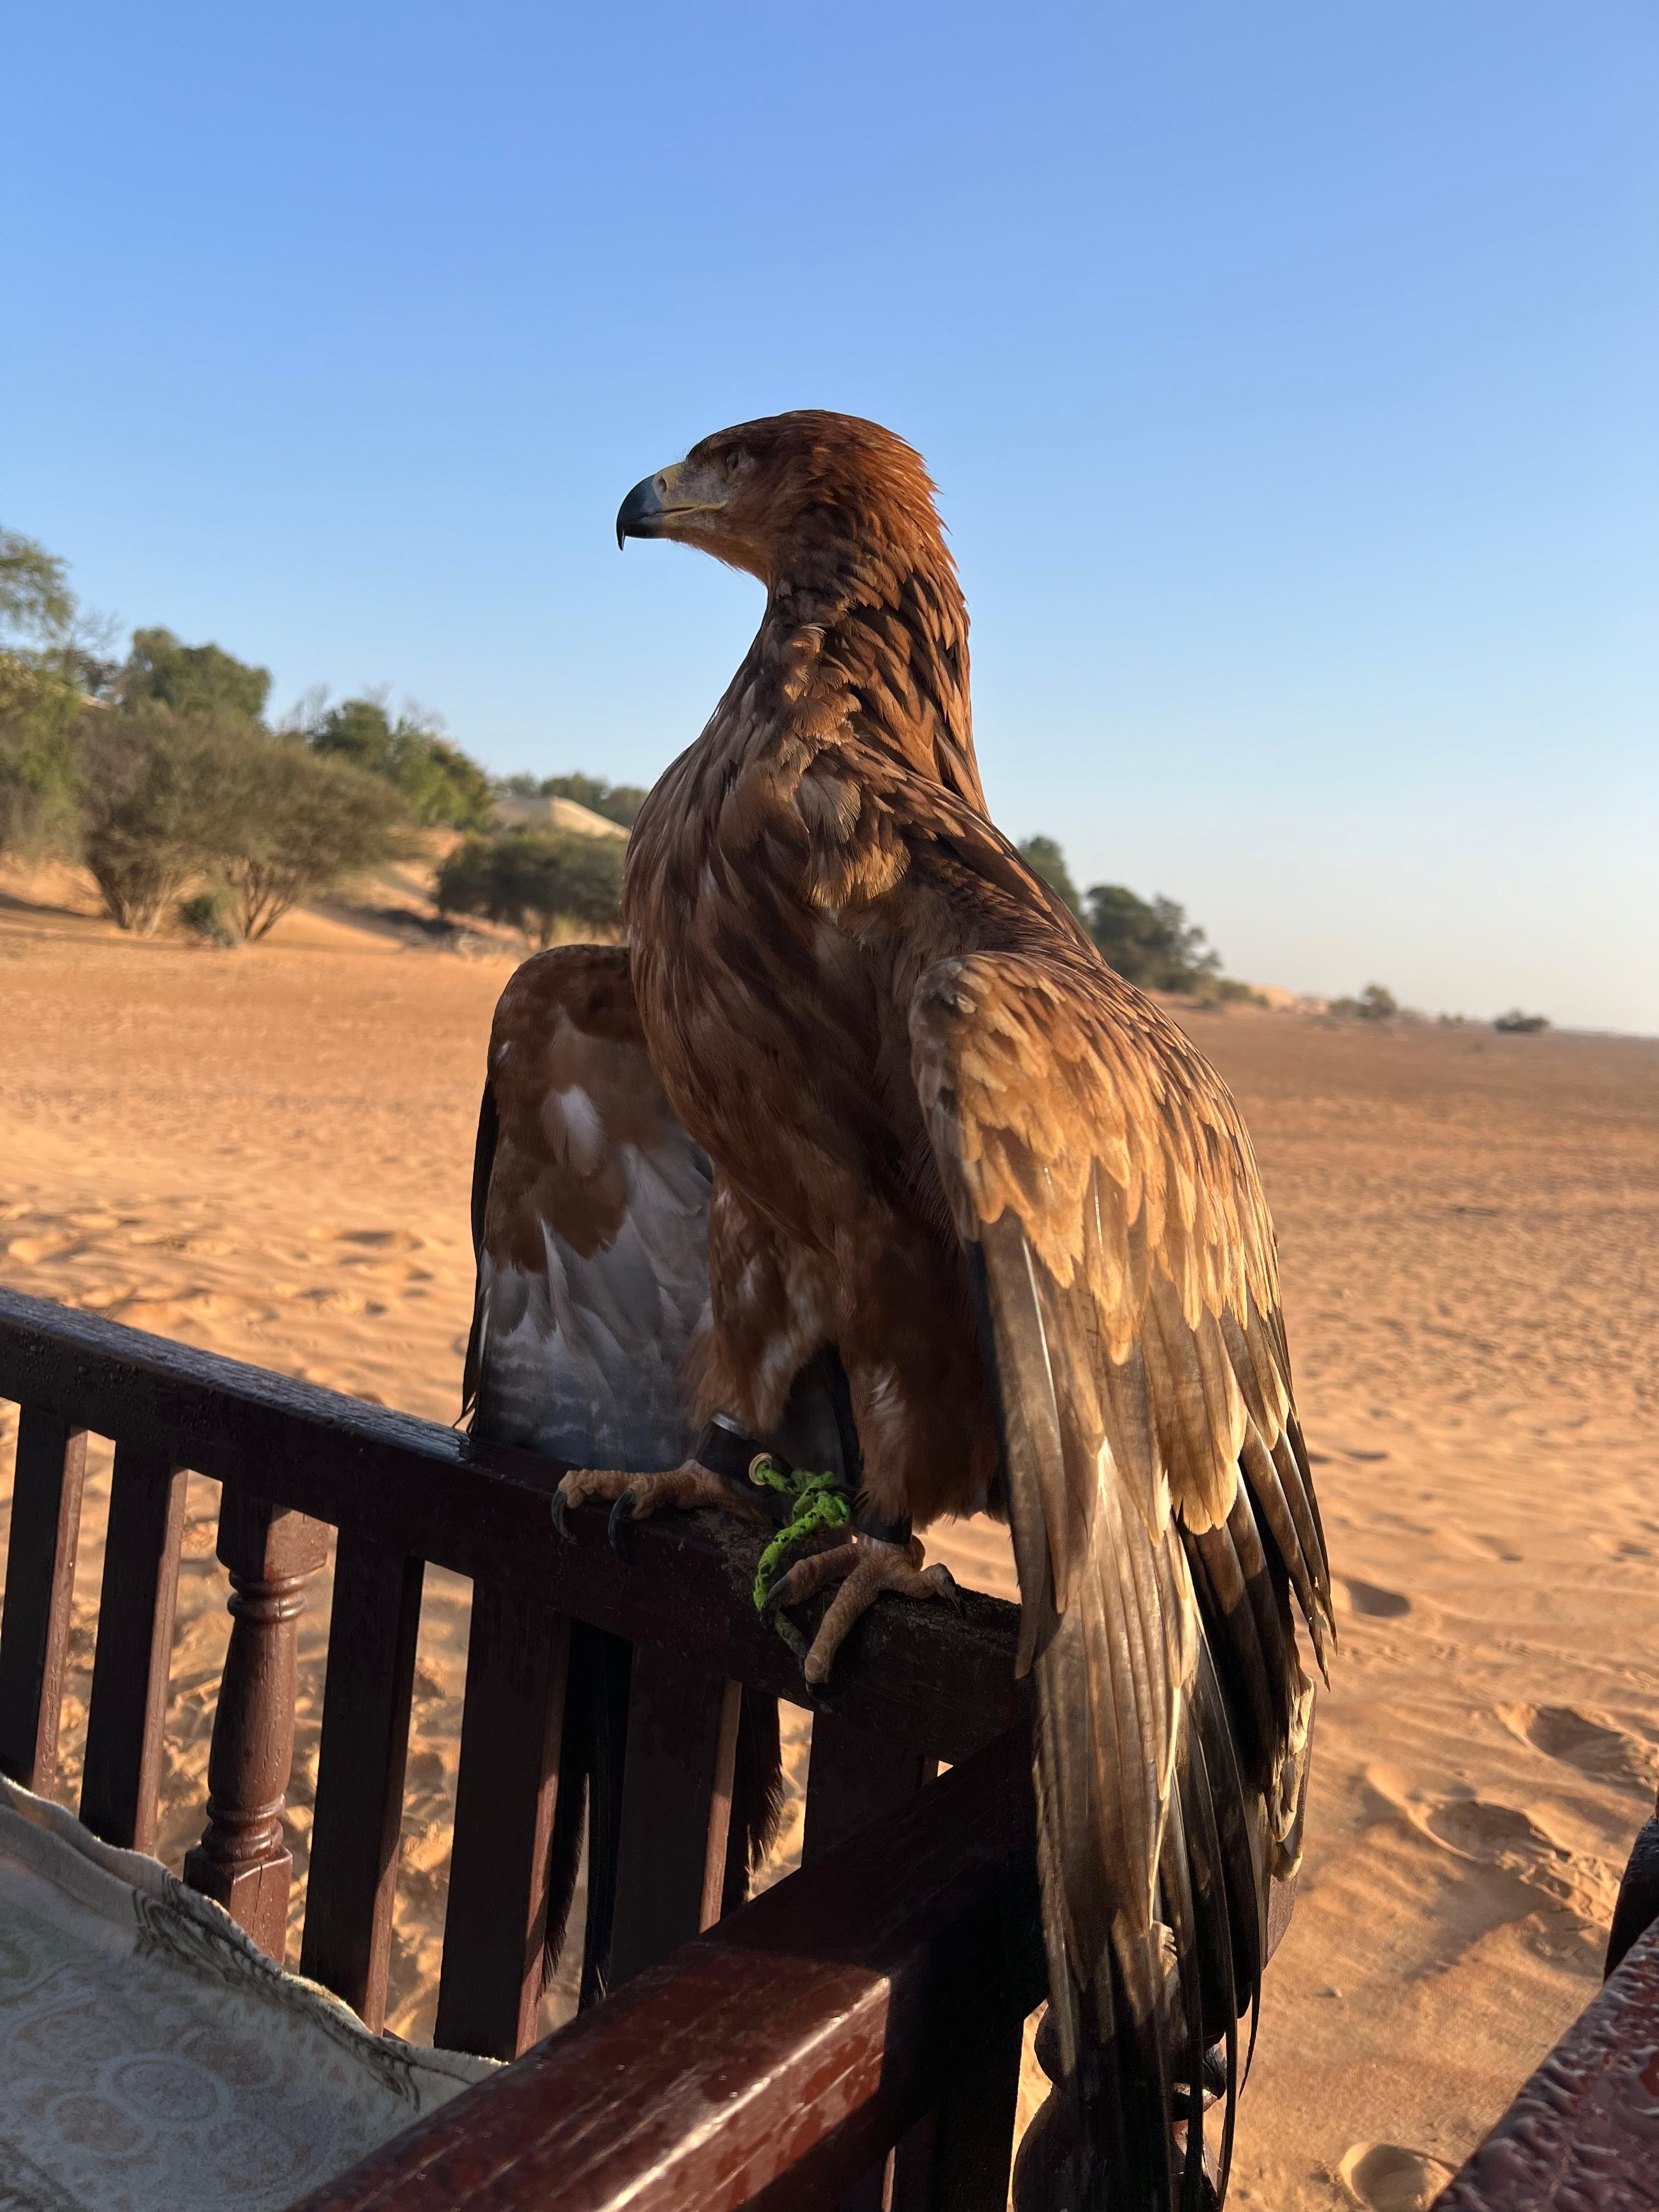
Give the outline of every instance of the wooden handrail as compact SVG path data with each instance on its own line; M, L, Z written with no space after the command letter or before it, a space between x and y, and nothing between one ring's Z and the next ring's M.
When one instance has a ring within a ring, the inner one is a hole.
M611 1550L602 1507L574 1514L568 1543L553 1531L549 1503L562 1469L540 1455L472 1441L442 1426L18 1293L0 1289L0 1396L55 1412L64 1419L362 1537L399 1557L417 1558L544 1597L558 1610L640 1642L661 1642L736 1680L805 1705L823 1705L848 1723L946 1762L957 1762L1030 1716L1027 1688L1012 1679L1018 1610L1004 1601L967 1591L960 1608L887 1601L866 1619L846 1649L826 1700L807 1692L795 1657L756 1615L748 1596L761 1538L722 1515L665 1516L635 1526L625 1561Z
M1436 2202L1437 2212L1652 2212L1659 2204L1659 1924L1635 1943L1603 1988L1528 2081L1508 2112Z
M281 1820L292 1741L292 1620L332 1526L340 1532L301 1963L375 2023L384 2016L410 1698L423 1561L469 1575L473 1595L436 2039L446 2046L512 2058L535 2038L567 1656L574 1624L617 1638L633 1674L610 1964L611 1987L652 1967L744 1897L745 1868L726 1841L737 1698L790 1697L824 1716L806 1778L806 1856L918 1789L941 1758L959 1764L998 1735L1028 1727L1026 1692L1012 1678L1017 1617L1012 1606L969 1592L958 1609L897 1602L878 1609L848 1642L827 1700L809 1694L794 1657L755 1613L750 1590L762 1534L717 1514L664 1516L634 1530L625 1560L611 1548L603 1506L575 1514L569 1540L555 1532L549 1504L560 1468L537 1455L472 1443L449 1430L83 1314L0 1290L0 1395L20 1401L33 1452L36 1552L60 1558L41 1603L20 1607L0 1647L20 1766L56 1747L55 1654L68 1633L68 1571L79 1504L69 1455L84 1430L112 1436L146 1540L122 1547L119 1599L99 1628L100 1784L83 1807L115 1831L153 1824L183 1468L222 1484L220 1554L232 1570L234 1627L214 1733L209 1827L185 1870L280 1959L289 1863ZM948 2111L929 2123L942 2142L975 2139L980 2122ZM999 2057L995 2106L1017 2072L1018 2051ZM939 2166L935 2148L908 2145L900 2164ZM290 1531L301 1550L270 1553L270 1531ZM135 1658L143 1661L121 1699L114 1692Z
M910 2122L970 2078L1045 1989L1028 1741L1016 1730L915 1796L909 1806L829 1852L543 2044L496 2080L469 2091L293 2209L301 2212L489 2212L545 2203L575 2212L703 2212L739 2205L810 2212L859 2179ZM1007 2131L979 2173L956 2174L940 2208L1001 2207L1007 2186Z

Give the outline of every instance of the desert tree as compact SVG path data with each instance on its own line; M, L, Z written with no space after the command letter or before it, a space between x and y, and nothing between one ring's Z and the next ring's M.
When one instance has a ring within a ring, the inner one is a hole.
M1054 890L1073 914L1082 919L1083 911L1082 900L1072 878L1062 848L1054 838L1037 834L1023 841L1018 849L1033 872Z
M263 720L272 680L269 670L238 659L214 642L189 647L165 627L155 626L134 630L128 659L115 678L120 704L131 709L155 702L183 714L229 714L256 725Z
M0 527L0 851L71 845L81 792L75 738L95 662L89 647L100 626L85 616L68 585L66 565L33 539Z
M37 542L19 532L0 527L0 636L15 647L20 641L39 650L64 641L72 633L77 611L76 599L67 585L67 565Z
M470 837L444 861L438 874L437 897L441 911L453 915L477 915L520 930L543 948L555 940L562 922L591 928L614 929L618 924L624 848L620 841L571 832L516 830L495 838Z
M1085 895L1085 922L1107 963L1127 980L1146 988L1190 994L1220 971L1220 953L1207 947L1205 930L1188 922L1184 908L1176 901L1157 894L1149 902L1122 885L1096 884Z
M34 665L20 655L0 651L0 853L70 845L74 842L81 793L75 736L87 702L77 687L53 672Z
M386 781L397 791L407 816L417 825L482 831L489 823L495 790L487 772L428 719L411 710L392 720L383 698L368 695L315 711L302 732L312 750L321 756L337 758Z
M234 816L218 866L233 898L236 924L244 939L258 942L295 906L323 897L352 878L393 858L403 848L405 817L398 794L386 781L340 758L319 756L294 737L255 737L245 748L236 765Z
M79 746L82 790L82 854L111 916L121 928L148 936L193 879L218 872L237 838L244 788L243 769L252 733L245 720L219 710L185 714L156 700L143 700L129 710L88 710L82 719Z

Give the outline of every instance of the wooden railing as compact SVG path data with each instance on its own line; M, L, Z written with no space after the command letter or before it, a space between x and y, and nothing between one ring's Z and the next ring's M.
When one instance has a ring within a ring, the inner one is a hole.
M292 1865L282 1820L294 1749L297 1620L338 1532L301 1965L377 2027L384 2016L416 1643L427 1561L471 1577L472 1603L435 2039L445 2046L512 2059L535 2039L567 1651L574 1620L629 1638L634 1654L612 1954L614 1994L515 2067L315 2197L314 2206L517 2206L545 2202L555 2173L561 2207L836 2204L1003 2212L1024 2021L1044 1990L1032 1850L1026 1705L1012 1678L1014 1608L969 1593L961 1611L884 1601L848 1647L811 1729L802 1870L740 1911L745 1881L727 1854L735 1684L807 1702L797 1662L749 1601L757 1540L717 1516L667 1516L638 1526L625 1564L611 1552L600 1509L575 1515L572 1543L551 1526L555 1464L84 1315L0 1291L0 1395L21 1407L0 1650L0 1769L39 1792L53 1789L88 1431L115 1443L79 1814L106 1841L154 1847L186 1469L222 1485L217 1552L230 1577L232 1628L215 1716L203 1831L183 1873L276 1957L284 1948Z
M839 1660L832 1698L814 1711L801 1869L750 1905L727 1848L734 1684L806 1702L797 1663L749 1603L756 1540L716 1516L668 1516L637 1526L626 1564L609 1548L602 1508L576 1515L569 1544L550 1525L554 1464L83 1315L0 1291L0 1394L21 1407L0 1645L0 1770L39 1792L53 1789L88 1431L116 1443L79 1814L106 1840L153 1848L187 1468L222 1484L217 1553L230 1575L233 1626L215 1715L203 1833L184 1873L281 1957L292 1870L282 1819L294 1747L297 1619L337 1530L318 1778L300 1965L377 2026L383 2021L416 1644L427 1561L471 1577L473 1594L436 2040L521 2063L460 2097L295 2209L298 2212L512 2212L556 2202L564 2212L700 2212L763 2206L773 2212L1005 2212L1023 2021L1043 1995L1025 1703L1012 1678L1015 1609L969 1592L960 1612L884 1601ZM1613 1928L1611 1979L1441 2200L1449 2212L1577 2212L1659 2206L1659 1814L1638 1838ZM573 1620L629 1639L634 1653L612 1960L617 1993L533 2049L565 1671ZM1275 1892L1271 1941L1284 1929L1290 1899Z

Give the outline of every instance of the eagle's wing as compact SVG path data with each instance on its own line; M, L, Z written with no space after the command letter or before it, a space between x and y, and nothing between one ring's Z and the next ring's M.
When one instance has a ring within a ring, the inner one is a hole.
M495 1012L474 1164L471 1210L477 1285L464 1381L464 1412L478 1437L521 1445L572 1464L650 1473L679 1466L695 1445L692 1341L707 1313L710 1164L671 1109L642 1037L626 948L572 945L532 956L511 977ZM549 1960L556 1963L575 1880L584 1820L587 1822L589 1884L581 2003L604 1994L608 1969L629 1708L629 1650L621 1640L579 1623L573 1630L557 1806L550 1850ZM794 1462L856 1477L857 1446L839 1359L827 1352L800 1372L772 1443ZM783 1801L776 1699L744 1691L732 1818L752 1873L775 1833Z
M571 945L537 954L514 973L495 1009L473 1177L473 1234L478 1275L464 1391L475 1432L579 1464L652 1472L678 1466L694 1442L687 1349L708 1305L707 1227L711 1168L665 1100L641 1032L625 947Z
M1237 2079L1237 2019L1255 2004L1263 1960L1267 1879L1291 1852L1311 1694L1297 1656L1287 1592L1293 1589L1321 1656L1330 1625L1329 1578L1309 1467L1294 1413L1270 1224L1246 1133L1219 1080L1152 1004L1079 951L1047 957L997 954L946 959L924 973L910 1006L913 1067L935 1155L982 1295L982 1325L998 1393L1023 1614L1020 1665L1036 1673L1039 1833L1052 1998L1063 2054L1097 2146L1134 2204L1173 2203L1181 2166L1171 2124L1171 2084L1199 2081L1202 2050L1225 2038L1224 2166ZM1180 2195L1196 2205L1200 2160L1191 2157Z

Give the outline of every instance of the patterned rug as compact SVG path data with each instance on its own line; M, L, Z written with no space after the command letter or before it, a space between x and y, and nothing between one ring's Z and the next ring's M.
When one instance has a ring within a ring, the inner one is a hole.
M185 1888L155 1861L100 1844L68 1814L0 1778L0 2212L277 2212L495 2068L490 2063L373 2035L328 1991L277 1969L215 1905Z

